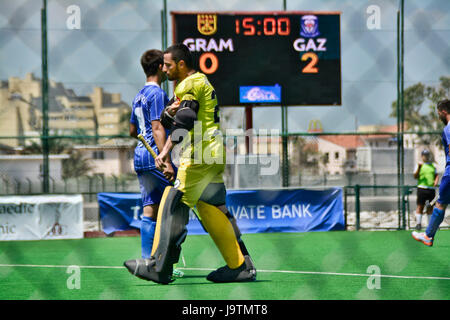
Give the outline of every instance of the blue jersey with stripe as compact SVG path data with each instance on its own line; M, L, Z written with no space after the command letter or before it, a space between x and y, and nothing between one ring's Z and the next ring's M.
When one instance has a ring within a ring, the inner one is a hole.
M155 152L159 154L153 135L151 122L154 120L159 120L161 113L168 102L167 94L155 83L148 83L139 92L133 100L130 123L134 124L137 128L138 134L142 134ZM135 149L134 160L134 166L136 172L146 171L155 169L154 159L146 149L140 140ZM166 129L166 137L168 133Z
M450 174L450 157L449 152L450 132L450 123L448 123L445 127L442 134L442 143L445 151L446 161L446 165L444 173L445 176L449 176Z

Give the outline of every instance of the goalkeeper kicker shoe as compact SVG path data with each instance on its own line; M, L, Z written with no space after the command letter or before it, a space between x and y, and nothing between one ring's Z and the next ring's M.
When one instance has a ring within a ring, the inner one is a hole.
M236 269L232 269L227 266L222 267L212 272L207 276L207 280L217 283L236 282L247 282L256 280L256 270L251 263L247 263L247 258L242 265Z
M154 258L151 257L146 259L136 259L125 261L124 265L130 273L139 278L144 280L151 281L162 284L167 284L174 281L172 277L173 268L172 267L166 272L156 272L155 269L156 262Z
M430 247L433 246L433 238L428 237L425 233L418 233L420 232L413 231L412 233L412 237L416 240L423 243L424 244Z

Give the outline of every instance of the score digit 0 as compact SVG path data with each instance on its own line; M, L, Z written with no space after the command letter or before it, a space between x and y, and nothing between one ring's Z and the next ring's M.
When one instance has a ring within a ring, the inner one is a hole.
M206 52L201 55L199 59L199 66L203 73L207 74L211 74L218 70L219 63L218 59L215 54L210 52ZM210 63L209 68L206 63L209 59Z

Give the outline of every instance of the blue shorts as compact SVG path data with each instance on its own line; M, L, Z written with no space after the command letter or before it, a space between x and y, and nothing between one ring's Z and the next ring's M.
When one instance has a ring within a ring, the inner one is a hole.
M437 201L442 204L450 204L450 176L442 176L439 189L439 197Z
M147 171L141 171L137 172L137 174L140 186L141 196L143 204L143 207L154 204L159 204L160 202L165 188L171 184L164 176L161 172L155 169Z

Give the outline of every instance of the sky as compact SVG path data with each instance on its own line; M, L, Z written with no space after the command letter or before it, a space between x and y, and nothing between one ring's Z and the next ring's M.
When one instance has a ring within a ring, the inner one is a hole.
M107 0L48 0L48 17L49 75L51 79L60 82L80 95L90 94L94 86L102 86L107 92L120 92L124 101L130 103L145 81L139 62L140 55L149 48L161 48L161 12L164 0L137 0L129 1ZM287 0L287 10L341 11L341 40L342 106L289 106L288 111L288 131L293 132L306 132L311 120L320 119L326 132L338 132L353 131L360 125L396 124L396 119L389 117L391 105L397 96L396 16L400 0ZM405 88L418 82L437 86L440 76L450 76L450 0L406 0L405 5ZM23 78L30 71L40 78L41 72L40 13L42 0L0 0L0 80L14 76ZM251 1L187 0L167 0L167 11L279 11L283 9L283 1L255 0ZM253 118L255 129L281 129L281 109L277 107L254 108ZM229 118L238 125L242 125L243 108L228 109L236 116ZM73 6L79 8L79 27L72 29ZM379 12L379 23L375 29L371 29L371 22L374 17L373 8ZM172 43L172 21L169 13L168 43Z

